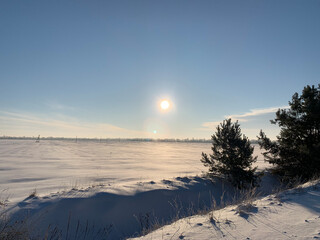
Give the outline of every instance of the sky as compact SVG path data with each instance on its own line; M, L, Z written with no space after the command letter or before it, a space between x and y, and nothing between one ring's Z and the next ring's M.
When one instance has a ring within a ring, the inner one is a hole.
M90 1L47 1L1 0L0 8L0 136L33 136L119 138L147 137L158 138L209 138L215 131L217 125L230 116L234 121L238 120L243 134L254 140L262 128L270 138L274 138L279 132L279 127L269 124L277 109L288 107L288 103L295 92L301 93L304 86L320 84L320 0L229 0L212 0L208 1L174 0L149 1L144 0ZM164 112L158 107L162 98L170 101L170 108Z

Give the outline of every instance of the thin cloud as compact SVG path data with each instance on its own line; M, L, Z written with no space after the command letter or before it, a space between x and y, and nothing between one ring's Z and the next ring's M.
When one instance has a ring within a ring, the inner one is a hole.
M242 114L238 114L230 115L225 116L225 119L231 118L232 119L237 120L240 122L247 122L250 120L252 120L252 117L255 117L272 113L274 113L279 109L286 109L290 107L286 106L282 106L280 107L272 107L261 109L253 109L248 112ZM223 121L221 120L222 121L205 122L201 124L202 128L198 129L201 130L209 130L216 129L216 127Z
M60 111L67 110L71 111L75 110L75 108L70 106L55 102L48 102L44 104L46 105L46 106L54 110Z
M205 122L202 124L202 128L198 129L199 130L203 130L201 131L205 130L205 131L209 129L211 130L216 128L220 123L219 121L214 121L216 122Z
M256 116L263 115L276 112L279 109L285 109L290 108L287 106L284 106L280 107L273 107L261 109L254 109L249 111L249 112L243 114L235 115L230 115L225 117L227 118L236 119L240 121L240 120L247 121L249 121L245 118Z
M2 127L1 132L15 132L15 129L21 129L21 125L26 129L25 133L15 133L15 135L28 135L31 129L35 129L37 133L45 132L51 136L64 137L73 136L75 135L87 137L95 137L103 135L106 136L117 137L132 136L132 137L144 135L147 133L123 128L117 126L106 123L94 123L82 122L76 119L65 116L67 120L63 120L51 118L50 119L43 117L32 115L34 114L16 112L0 111L0 120Z

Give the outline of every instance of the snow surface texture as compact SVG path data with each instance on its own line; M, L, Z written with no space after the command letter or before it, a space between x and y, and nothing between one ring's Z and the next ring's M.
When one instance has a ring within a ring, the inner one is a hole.
M126 185L144 181L158 180L166 178L199 174L205 169L200 162L201 152L210 150L210 144L166 143L140 142L127 142L61 141L41 140L38 144L31 140L0 140L0 189L6 189L11 201L17 201L23 199L36 189L39 195L41 195L64 190L68 190L75 187L86 187L102 183L121 188Z
M6 190L4 194L8 195L12 202L20 201L36 189L37 193L42 195L69 189L101 184L109 184L120 191L127 186L139 182L154 181L171 178L198 175L207 170L200 161L201 152L211 153L211 143L177 143L155 142L126 142L74 141L42 140L38 143L32 140L0 140L0 191ZM264 167L265 163L257 145L254 152L258 157L257 165Z
M317 183L309 183L294 189L277 194L274 194L252 202L244 202L238 205L229 206L223 209L211 212L205 215L198 215L181 219L174 223L163 227L143 237L135 238L136 240L177 239L201 239L205 240L214 239L268 239L272 240L277 239L320 239L320 185L318 181Z

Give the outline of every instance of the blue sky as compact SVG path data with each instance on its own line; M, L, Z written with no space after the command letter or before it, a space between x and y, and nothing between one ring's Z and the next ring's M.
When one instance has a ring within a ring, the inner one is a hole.
M276 109L286 107L293 94L302 91L304 86L320 83L320 1L273 0L230 1L226 0L198 1L181 0L147 1L4 1L0 3L0 79L1 83L0 106L0 135L23 136L102 137L210 138L217 124L227 117L239 120L243 133L253 139L263 128L272 139L279 132L278 127L270 125L269 120L274 118ZM171 100L172 108L165 113L159 110L159 100L165 98Z

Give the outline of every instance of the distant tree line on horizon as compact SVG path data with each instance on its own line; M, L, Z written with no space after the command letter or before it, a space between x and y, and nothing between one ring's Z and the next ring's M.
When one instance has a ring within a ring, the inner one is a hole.
M105 142L110 141L115 142L115 141L122 142L130 141L143 142L192 142L199 143L197 142L204 143L210 143L211 141L210 139L206 139L188 138L184 139L166 138L162 139L150 138L78 138L58 137L40 137L40 140L57 140L78 141L84 141ZM0 136L0 139L17 140L35 140L39 137L30 137L22 136L24 137L4 136Z

